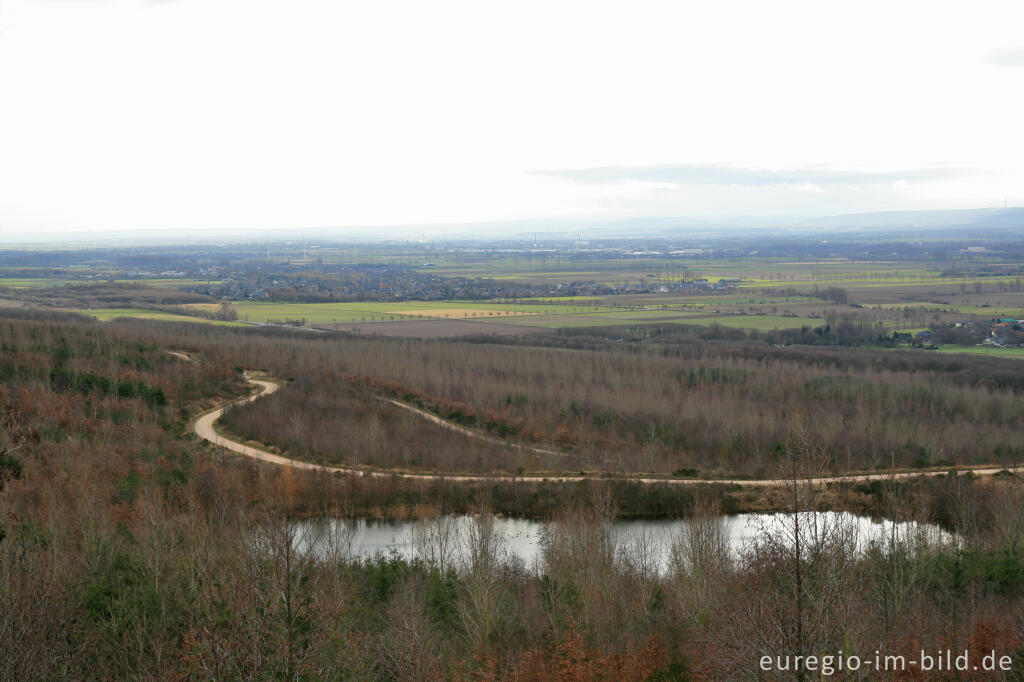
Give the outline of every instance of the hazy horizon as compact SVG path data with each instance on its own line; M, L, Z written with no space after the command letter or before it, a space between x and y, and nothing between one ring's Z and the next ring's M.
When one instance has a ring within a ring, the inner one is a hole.
M92 230L88 229L33 232L0 232L0 246L63 245L69 248L94 248L205 243L296 242L334 244L348 243L427 242L455 241L459 242L540 241L588 240L645 239L667 238L681 240L736 236L767 236L785 234L829 234L857 232L869 235L909 228L928 236L956 232L962 237L987 237L1008 227L1001 219L1024 224L1024 208L1011 206L919 211L886 211L803 218L761 218L738 216L704 220L685 216L638 216L630 218L589 219L545 219L452 223L434 223L376 226L368 225L285 227L262 230L247 228L225 229L208 228Z

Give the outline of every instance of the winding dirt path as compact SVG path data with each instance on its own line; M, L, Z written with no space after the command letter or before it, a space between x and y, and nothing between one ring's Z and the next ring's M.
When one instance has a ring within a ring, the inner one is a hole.
M261 388L259 392L226 403L220 407L198 416L193 429L201 438L235 453L276 465L334 474L351 474L376 477L393 477L413 480L467 482L503 481L518 482L532 481L573 482L588 480L624 480L646 484L660 483L682 485L705 484L715 483L748 487L781 487L790 482L785 479L687 479L631 476L622 474L613 476L543 475L514 476L501 474L459 475L433 474L420 474L345 467L337 467L291 459L247 444L226 438L217 433L214 425L228 407L249 403L277 391L281 385L272 381L245 376L248 382ZM946 475L951 469L964 473L969 472L981 476L989 476L1007 470L1003 467L978 466L891 473L854 474L815 478L801 482L817 485L833 482L862 482ZM563 455L554 451L535 449L490 438L443 420L432 414L395 400L383 399L405 409L410 410L446 428L476 438L550 454Z
M567 453L515 443L482 434L476 431L454 424L427 411L397 400L388 398L377 398L381 400L411 412L448 430L488 443L507 446L519 450L547 456L565 457Z

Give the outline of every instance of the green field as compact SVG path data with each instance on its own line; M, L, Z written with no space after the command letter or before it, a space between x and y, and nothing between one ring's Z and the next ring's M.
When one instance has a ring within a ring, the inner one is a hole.
M983 306L979 305L961 305L921 302L909 302L897 304L881 304L871 307L887 310L901 310L905 308L919 309L927 311L939 311L982 316L986 318L1010 316L1019 319L1024 318L1024 308L1016 307Z
M211 324L227 326L247 326L243 323L209 320L202 318L144 309L128 308L110 308L108 309L81 309L68 311L94 317L102 322L120 318L150 319L154 320L193 323Z
M407 264L423 272L442 275L518 280L546 285L579 280L636 285L739 277L740 289L706 290L686 289L657 294L625 293L604 296L542 297L512 300L303 303L244 300L230 303L240 322L333 325L344 331L375 331L400 335L425 330L446 332L469 327L464 322L476 322L481 332L513 333L517 327L550 329L655 324L719 325L762 331L822 326L832 319L912 332L965 317L1024 317L1017 275L943 277L936 264L890 261L861 262L824 258L805 262L758 256L727 258L681 257L658 258L618 256L606 258L586 253L457 253L410 247L375 254L360 248L359 262ZM35 288L87 283L80 268L38 271L39 275L64 274L70 279L24 277L31 272L9 267L0 285L9 287L7 297L38 301L41 296ZM76 294L75 302L53 303L70 307L122 305L126 308L81 311L103 320L119 316L206 323L205 319L131 308L149 303L95 300ZM172 288L200 282L183 277L156 279L117 279L118 283L135 282L153 287ZM317 258L334 254L322 262L349 262L355 255L354 249L318 249ZM829 286L846 289L848 304L826 300L813 294ZM107 283L100 277L117 274L103 267L91 270L93 284ZM213 311L220 305L212 300L195 306ZM408 321L421 322L403 333L399 328ZM448 320L461 322L449 328L438 324ZM54 302L64 299L55 291Z
M651 323L722 324L726 326L764 330L818 326L826 323L821 312L832 305L807 296L793 297L747 296L734 294L719 296L709 295L675 296L652 295L530 299L512 303L501 301L435 301L316 303L287 303L244 301L231 303L240 320L264 323L302 321L308 325L347 324L456 319L474 321L497 321L510 324L551 328ZM899 313L898 305L885 305L868 308L893 314L867 319L882 322L888 327L912 326ZM915 320L913 331L924 329L923 320ZM993 315L992 309L977 307ZM214 304L197 304L212 309Z
M563 317L521 318L510 323L531 326L558 327L589 327L660 323L667 324L680 324L706 326L717 324L728 327L766 331L789 328L799 328L805 325L816 326L825 324L824 320L813 318L805 318L765 315L724 315L709 316L704 313L689 313L660 310L649 311L627 311L586 315L567 315Z
M240 320L262 322L303 319L309 324L376 322L430 319L511 319L547 315L563 315L611 311L617 310L610 306L595 306L521 303L513 304L473 301L432 302L409 301L394 303L359 302L355 303L280 303L246 302L232 303L232 307L238 314Z
M50 278L0 278L0 287L23 288L43 288L60 286L74 284L84 284L89 283L85 280L73 280Z
M991 357L999 357L1024 358L1024 348L1000 348L989 346L940 346L936 352L984 355Z
M854 277L832 278L820 280L795 280L773 281L743 280L739 288L785 287L798 285L817 284L821 287L831 286L844 287L854 286L859 289L872 289L927 285L948 285L971 284L980 280L976 277L941 277L936 276L924 278L895 278L887 280L862 279ZM992 276L983 278L984 284L1012 283L1017 280L1018 276Z
M1024 348L998 348L990 346L963 346L945 345L935 348L915 348L907 346L901 346L886 348L884 350L907 353L932 353L955 354L982 355L988 357L1015 359L1024 359ZM877 350L883 350L883 348L873 347Z
M487 323L545 328L614 326L657 323L709 325L715 323L730 327L763 330L800 327L806 324L816 326L825 323L821 319L774 315L755 315L725 314L712 316L705 311L697 312L665 307L554 304L540 303L506 303L473 301L427 302L410 301L398 303L285 303L241 302L231 304L241 321L267 323L304 320L306 324L347 324L414 321L419 320L462 320L481 323L482 332ZM148 316L153 315L152 311L140 311ZM165 319L177 317L169 314Z
M603 260L579 260L563 255L515 255L472 258L464 255L453 257L442 254L431 254L423 259L435 263L432 267L419 269L441 275L474 277L537 282L588 279L600 282L619 282L641 278L654 282L704 278L712 282L725 278L742 277L741 287L787 286L814 283L824 286L858 284L871 284L883 286L952 282L962 280L942 278L939 270L931 267L916 267L903 262L855 262L825 259L807 262L780 261L764 257L752 257L708 260L700 257L656 258L611 258Z
M797 328L807 324L814 326L825 323L821 319L765 315L747 315L727 314L710 316L705 312L682 311L677 309L535 304L455 302L360 303L313 304L244 302L231 304L240 317L238 322L227 322L138 308L77 309L72 311L106 321L121 317L193 323L246 326L246 322L267 323L302 320L307 324L354 324L372 322L397 322L420 320L462 320L480 323L483 332L490 323L542 328L618 326L655 323L707 325L718 324L729 327L762 330Z

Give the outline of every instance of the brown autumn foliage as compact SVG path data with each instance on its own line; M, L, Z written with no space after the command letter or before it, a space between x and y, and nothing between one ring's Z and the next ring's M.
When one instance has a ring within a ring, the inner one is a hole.
M810 418L812 439L832 453L832 471L871 470L891 464L909 468L988 463L1014 464L1024 458L1024 449L1014 434L1024 425L1024 394L1014 388L964 384L960 361L948 375L939 367L894 369L870 363L838 368L816 355L738 357L736 348L704 344L679 355L572 350L384 339L304 340L289 355L274 357L259 347L274 343L264 339L246 349L246 355L273 372L294 380L281 393L231 415L227 423L242 436L324 460L388 466L380 451L392 452L390 465L455 470L643 472L666 474L696 470L706 475L763 476L775 466L777 447L785 441L794 413ZM452 435L379 399L397 398L493 438L563 452L559 458L474 442L460 442L457 455L436 442Z
M850 413L853 426L874 400L915 400L901 417L872 413L892 430L916 413L928 425L964 405L961 423L977 418L1010 448L1018 395L1003 389L976 389L935 376L868 370L854 375L855 386L877 386L873 399L839 392L801 425L764 433L765 462L745 462L734 452L720 466L792 476L796 491L784 533L762 534L739 555L725 551L716 497L596 482L567 486L468 486L305 474L239 460L199 443L186 426L197 409L246 390L237 367L257 367L323 393L324 424L335 404L363 405L367 418L383 407L373 394L347 393L346 372L394 382L432 397L509 415L548 435L563 426L585 444L596 426L581 413L565 420L546 411L576 400L587 409L613 409L599 387L621 396L616 419L672 420L658 400L636 404L640 394L714 405L774 413L772 381L802 395L785 399L801 410L831 370L811 364L740 361L709 347L697 359L572 351L542 352L427 342L334 339L142 323L94 324L77 321L0 320L0 679L652 679L772 679L757 669L758 655L801 651L914 652L916 648L995 649L1022 669L1020 633L1024 626L1024 490L1013 474L984 482L963 476L869 487L880 511L942 525L961 536L957 546L906 534L869 548L852 547L849 527L824 512L829 501L820 490L801 488L804 475L846 463L829 438L836 415ZM431 563L425 556L444 556L441 531L426 539L418 559L356 557L337 537L311 537L296 516L369 514L403 506L415 515L426 503L529 510L547 516L542 554L534 567L510 558L482 512L470 527L443 540L471 548L467 558ZM685 535L672 538L668 566L656 565L652 538L623 541L610 528L621 511L654 510L700 513ZM743 386L766 389L764 408L713 373L683 387L678 373L703 366L747 371ZM643 425L614 427L623 444L616 463L658 462L661 445L637 439ZM468 440L452 450L452 466L467 466L482 446ZM727 425L707 411L708 439ZM192 362L173 357L168 350L189 352ZM492 456L510 457L496 445Z

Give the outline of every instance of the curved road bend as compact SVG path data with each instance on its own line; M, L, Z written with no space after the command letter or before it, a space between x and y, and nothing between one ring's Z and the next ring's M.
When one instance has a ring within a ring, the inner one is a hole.
M331 473L366 475L378 477L396 477L417 480L443 480L459 482L476 482L502 480L517 481L537 481L572 482L586 480L609 480L609 477L569 475L532 476L415 474L330 466L292 459L223 437L216 432L214 425L229 406L249 403L277 391L280 386L274 382L246 377L249 382L262 388L260 392L228 403L202 415L195 421L195 431L201 438L233 452L258 460L282 466ZM680 484L715 483L754 487L780 487L788 482L784 479L707 479L687 479L617 476L618 478L646 484L655 483ZM829 482L855 482L912 478L920 476L932 476L945 475L949 469L915 472L857 474L815 478L809 481L813 484L823 484ZM449 423L439 418L396 401L387 401L426 416L436 423L473 437L489 440L489 438ZM983 476L993 475L1006 469L1002 467L966 468L959 470Z

